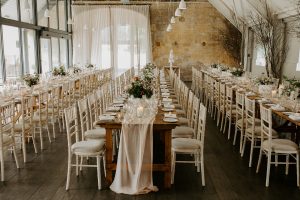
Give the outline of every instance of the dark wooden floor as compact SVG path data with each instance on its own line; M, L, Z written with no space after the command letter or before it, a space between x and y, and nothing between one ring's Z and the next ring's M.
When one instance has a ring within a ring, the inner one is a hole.
M238 147L232 147L232 141L227 140L225 135L219 133L216 123L212 119L208 118L205 145L205 163L206 187L201 187L201 176L196 171L194 166L189 164L178 164L176 168L175 183L170 190L160 189L160 192L137 196L119 195L112 192L109 189L97 190L96 170L91 168L83 170L82 174L77 178L73 171L70 188L68 192L65 189L67 162L67 143L65 134L58 134L58 138L50 145L45 138L46 149L42 153L34 154L31 146L29 146L29 156L28 163L22 165L21 154L19 150L19 158L21 165L21 169L17 170L11 154L9 153L5 156L6 181L0 184L0 200L33 199L33 200L50 199L99 199L103 200L108 199L141 199L145 200L188 199L223 199L227 200L234 199L247 199L251 200L266 199L300 199L300 191L296 184L296 178L295 167L291 166L289 176L284 175L284 166L272 167L271 172L270 187L265 189L264 182L265 184L266 159L263 159L263 163L259 174L255 174L255 169L258 151L255 151L254 164L254 168L248 168L248 162L249 152L246 152L244 158L241 158L238 152ZM162 185L158 174L155 178L156 184Z

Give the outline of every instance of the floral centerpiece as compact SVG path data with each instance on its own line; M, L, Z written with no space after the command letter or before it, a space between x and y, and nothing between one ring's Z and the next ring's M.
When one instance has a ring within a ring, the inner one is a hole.
M135 98L141 98L145 95L148 99L149 98L153 95L153 91L151 87L147 84L146 84L144 80L143 80L138 77L134 77L132 84L131 82L131 86L127 91L127 93Z
M39 80L39 75L35 73L36 74L28 74L24 75L22 79L23 79L27 86L31 87L38 84Z
M215 63L211 65L211 68L218 68L218 64Z
M73 67L73 73L76 74L81 72L82 70L78 67Z
M272 77L268 77L263 74L261 74L263 75L255 79L255 81L259 87L259 93L262 94L271 94L273 87L273 83L274 85L275 81Z
M57 67L54 68L52 72L52 75L55 76L64 76L68 74L66 72L64 66L60 66L60 67L57 68Z
M232 68L231 71L230 71L233 76L237 77L241 77L243 75L244 71L242 68Z
M152 63L148 63L142 70L142 72L141 77L134 77L133 82L132 82L130 87L127 91L128 94L133 96L135 98L142 98L144 94L147 98L150 98L153 94L153 89L152 85L153 83L153 79L155 78L154 71L155 67L156 69L156 65Z
M300 84L300 80L298 80L294 77L295 78L289 78L285 76L283 76L284 83L281 88L282 88L282 94L287 95L285 96L290 96L291 94L295 94L297 98L299 92Z
M219 65L219 67L218 67L220 71L224 71L222 72L227 71L230 69L228 67L223 65Z

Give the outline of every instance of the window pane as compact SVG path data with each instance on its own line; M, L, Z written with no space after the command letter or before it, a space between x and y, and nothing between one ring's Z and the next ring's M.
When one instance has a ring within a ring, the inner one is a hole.
M33 15L32 0L20 0L20 4L21 16L21 21L29 23L33 23Z
M42 38L40 39L41 47L41 59L42 69L42 73L44 74L51 71L51 66L50 68L51 62L51 54L50 43L50 39L46 38Z
M66 19L65 14L66 16L65 7L65 0L60 0L58 1L59 13L59 29L62 30L66 30Z
M45 16L45 12L47 8L47 0L40 0L36 1L37 3L37 16L38 20L37 18L38 24L39 26L43 26L47 27L48 25L48 17Z
M57 4L56 0L49 0L49 10L50 24L50 28L57 29L58 29L58 25L57 12Z
M7 79L20 77L21 75L20 53L19 30L19 29L15 27L3 25L3 35L4 53L5 61L6 73L6 77Z
M58 38L52 37L51 40L52 44L51 42L52 46L52 67L58 67L60 65L59 58L59 45Z
M18 20L17 5L17 0L9 0L5 1L1 1L1 4L3 4L1 8L1 13L2 17L11 19L16 20Z
M256 64L257 66L261 66L265 67L266 66L265 53L263 47L260 45L258 45L257 48L256 60Z
M67 67L68 69L67 62L67 40L65 39L60 39L60 61L61 65L64 65L66 69Z
M22 29L23 50L23 64L24 74L32 74L36 72L37 72L36 63L35 38L35 31L33 30L26 29Z

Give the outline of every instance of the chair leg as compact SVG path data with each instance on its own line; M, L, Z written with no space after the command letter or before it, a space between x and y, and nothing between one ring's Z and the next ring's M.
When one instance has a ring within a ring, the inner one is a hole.
M240 150L239 150L241 155L242 152L243 144L243 140L245 136L244 137L244 132L243 127L240 131Z
M99 191L102 187L101 182L101 173L100 160L100 156L97 156L97 175L98 185L98 189Z
M48 137L50 143L52 143L50 133L48 123L46 127L47 131Z
M35 134L33 134L32 137L33 144L35 153L37 154L38 153L37 150L35 138Z
M79 158L77 154L76 157L76 176L79 176Z
M42 151L44 149L43 140L42 133L42 129L40 124L39 131L40 135L41 149Z
M251 141L250 154L249 163L249 167L253 166L252 165L252 161L254 146L254 140L252 137Z
M268 152L268 153L267 157L268 155L267 168L266 181L266 185L264 186L269 187L269 180L270 174L271 160L271 152Z
M235 147L237 134L238 129L237 125L235 125L235 131L234 135L233 144Z
M275 154L275 166L278 167L278 154Z
M26 144L25 133L22 132L22 136L21 141L22 139L22 146L23 160L25 164L27 161L26 146Z
M16 149L14 145L12 148L14 157L16 164L16 165L19 170L20 167L19 166L18 157L17 159Z
M228 141L230 138L231 132L232 120L230 115L230 117L228 127Z
M55 121L53 121L52 124L53 138L56 139L55 126Z
M199 160L200 160L201 174L202 182L202 186L205 186L205 180L204 165L204 158L203 154L200 154L201 156Z
M262 154L263 153L261 149L260 150L259 157L257 165L256 173L260 172L259 171L260 166L261 162Z
M4 180L4 158L3 151L4 150L0 149L0 164L1 178L2 183Z
M103 157L103 163L104 173L105 178L106 176L106 159L105 154L104 152L102 159Z
M286 167L285 174L288 175L289 167L289 155L286 155Z
M171 168L171 184L175 183L174 182L175 171L176 159L176 152L172 151L172 159L171 163L172 161Z
M241 157L243 157L245 149L247 137L245 135L242 149Z
M69 188L70 179L71 171L71 155L69 155L68 158L68 165L67 174L66 189L67 191Z
M296 164L297 178L297 186L299 187L300 186L299 181L299 153L297 153L296 156Z
M226 115L225 118L223 130L223 134L224 134L227 126L227 120L228 122L227 117Z

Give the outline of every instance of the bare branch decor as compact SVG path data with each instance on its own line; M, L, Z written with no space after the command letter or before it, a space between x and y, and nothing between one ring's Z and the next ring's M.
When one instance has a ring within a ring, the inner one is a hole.
M262 16L258 14L254 14L250 15L250 20L253 26L251 27L255 33L258 42L262 45L265 52L266 66L266 71L268 76L272 76L275 78L281 78L282 70L284 62L285 62L288 50L288 44L287 40L288 28L285 22L276 16L268 5L266 1L264 3L265 7L265 11L266 15Z

